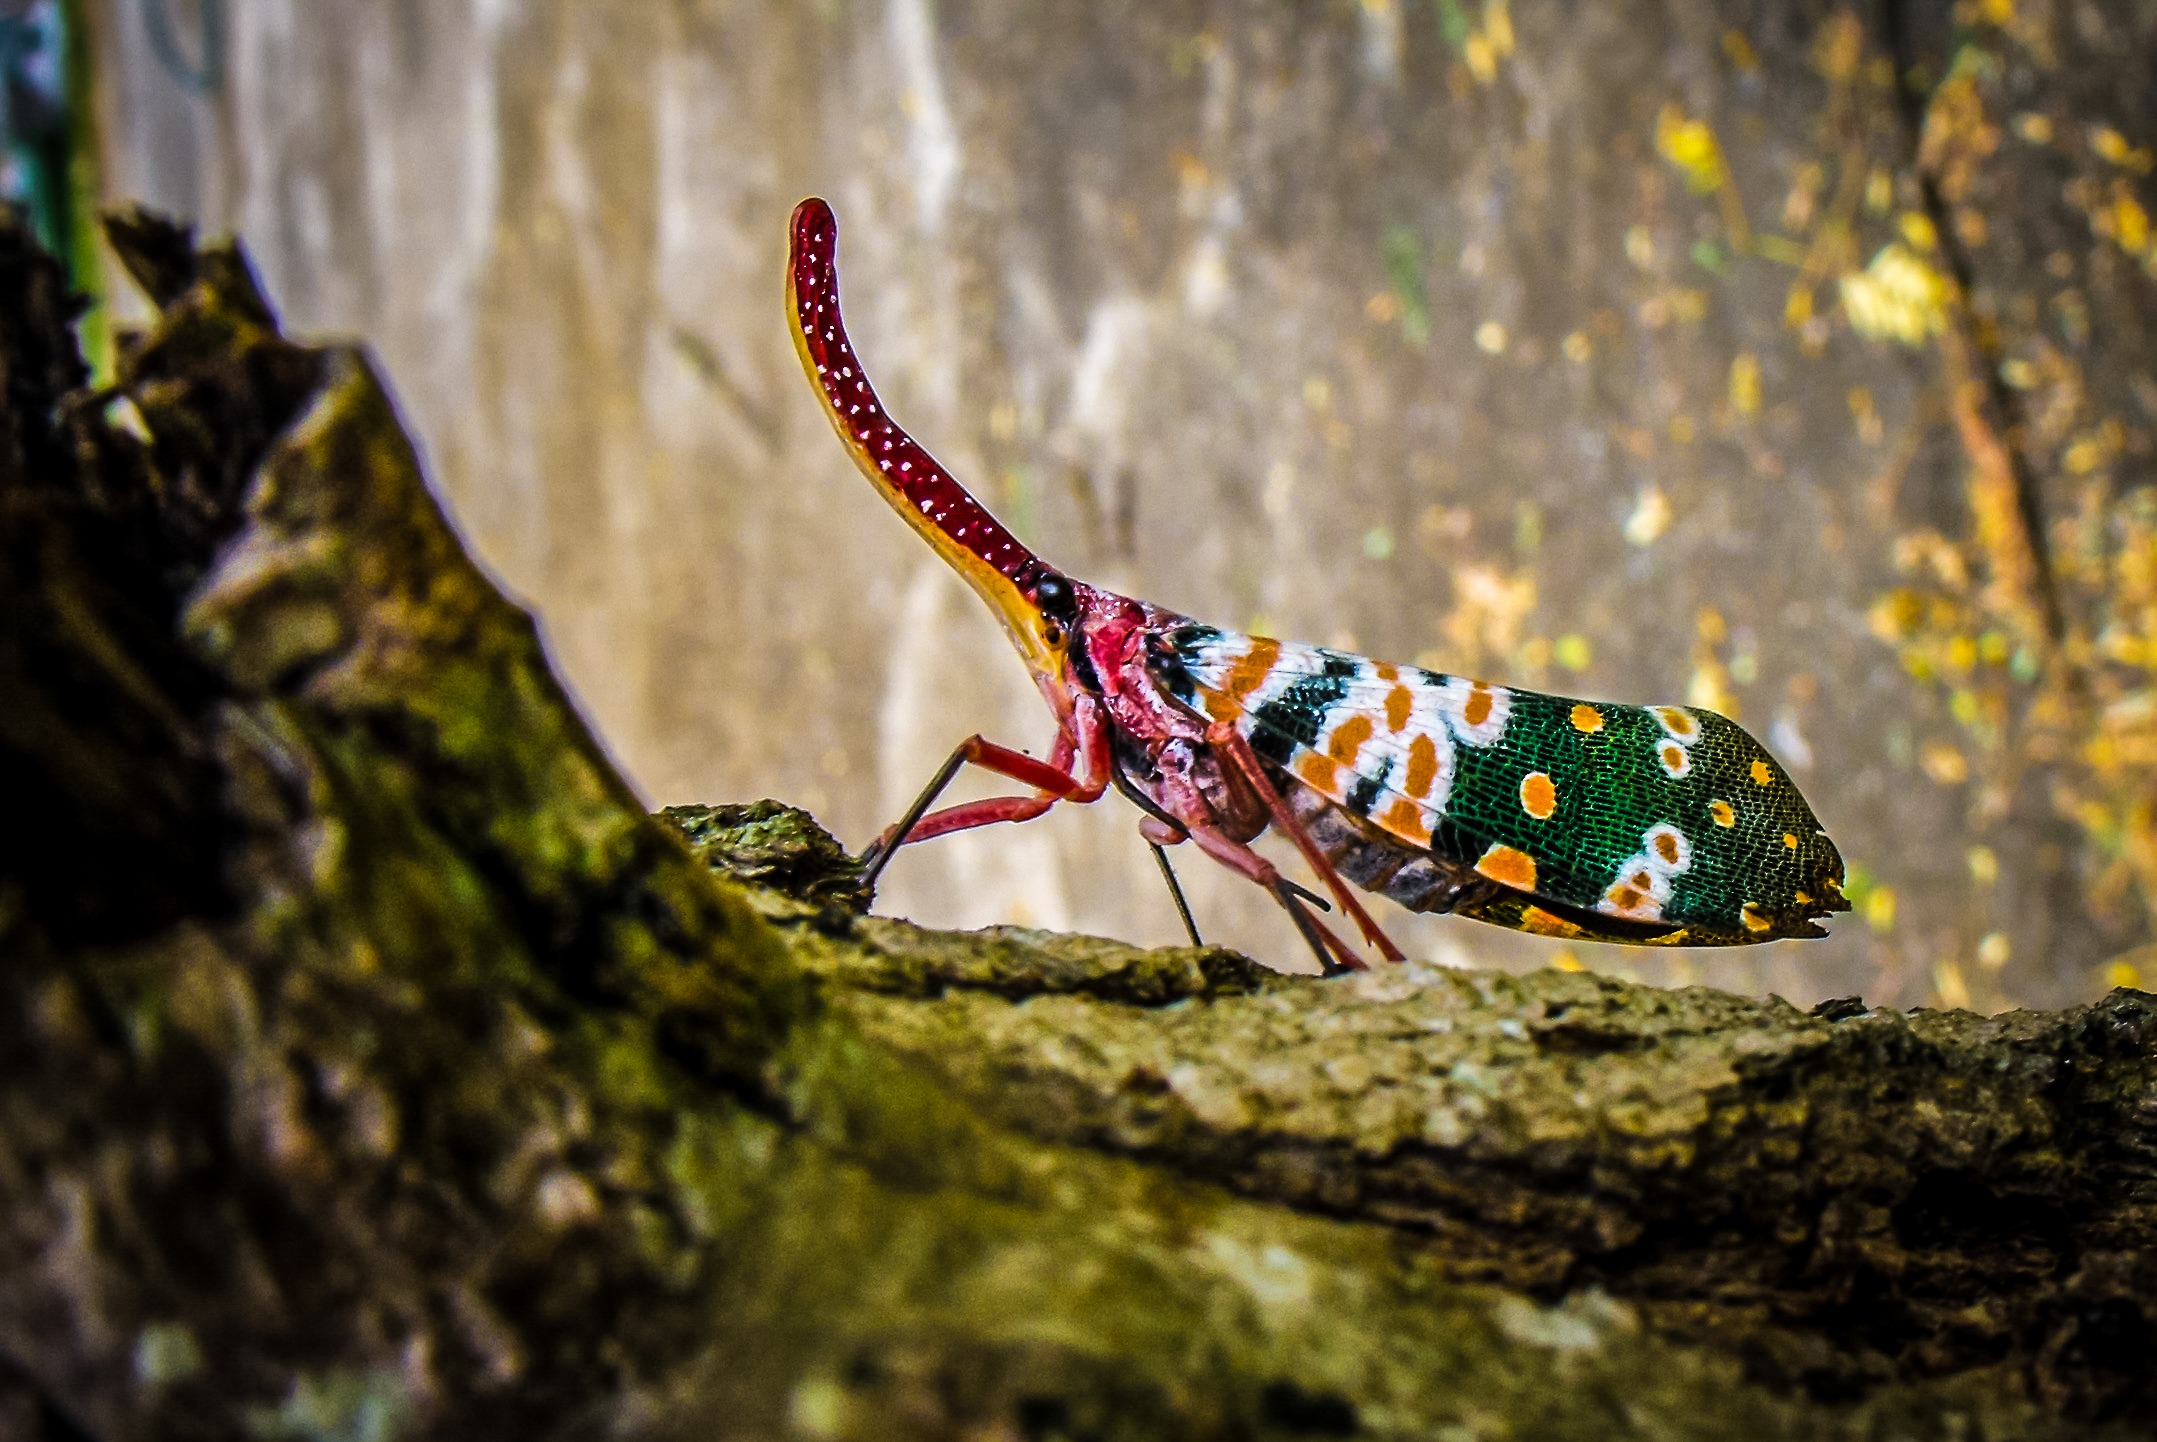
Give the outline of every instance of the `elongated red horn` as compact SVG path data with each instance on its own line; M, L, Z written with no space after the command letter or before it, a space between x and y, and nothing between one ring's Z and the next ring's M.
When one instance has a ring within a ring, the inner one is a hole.
M812 197L799 203L792 216L788 300L799 351L837 432L864 473L899 511L932 540L947 541L1030 595L1035 583L1049 568L981 506L962 485L887 415L852 349L840 314L836 269L836 221L828 204Z

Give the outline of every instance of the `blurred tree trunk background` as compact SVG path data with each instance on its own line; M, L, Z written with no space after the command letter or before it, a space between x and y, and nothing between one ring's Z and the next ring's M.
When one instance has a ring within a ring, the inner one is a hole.
M787 209L807 192L833 199L856 335L898 415L1029 540L1072 571L1214 620L1546 689L1722 708L1762 735L1795 772L1852 863L1858 911L1831 940L1722 956L1566 951L1446 920L1400 927L1434 959L1558 964L1755 990L1994 1008L2082 1000L2143 975L2157 892L2157 492L2151 491L2155 13L2129 0L1574 5L1556 0L1023 4L1010 0L340 0L85 0L103 189L241 231L295 328L356 333L377 348L458 523L487 565L532 606L583 707L650 803L786 795L859 846L967 731L1038 746L1048 723L989 619L853 476L796 373L778 300ZM1108 807L910 852L890 873L887 908L947 924L1012 920L1166 942L1177 926L1124 810ZM1186 868L1210 937L1286 962L1295 940L1233 879Z

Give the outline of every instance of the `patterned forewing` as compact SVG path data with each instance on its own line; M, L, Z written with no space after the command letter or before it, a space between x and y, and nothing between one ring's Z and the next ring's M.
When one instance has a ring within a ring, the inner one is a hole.
M1839 902L1840 861L1799 792L1769 755L1742 729L1713 712L1596 703L1501 687L1314 647L1294 646L1190 625L1171 637L1179 667L1165 678L1175 693L1216 719L1231 719L1260 756L1404 845L1429 851L1528 895L1622 920L1693 928L1688 939L1741 941L1807 932L1807 917Z

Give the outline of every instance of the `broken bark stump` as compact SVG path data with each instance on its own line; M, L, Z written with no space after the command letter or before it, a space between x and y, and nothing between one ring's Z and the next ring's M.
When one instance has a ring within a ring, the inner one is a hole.
M2135 1435L2157 1417L2151 1367L2157 1180L2157 1000L2132 992L2057 1014L1833 1013L1551 972L1525 977L1401 967L1328 984L1274 975L1236 955L1003 930L951 936L865 915L853 863L804 816L772 803L645 816L552 680L534 629L459 548L364 354L285 340L240 254L135 213L111 237L162 311L107 394L84 391L56 266L1 225L0 768L9 801L0 898L0 1426L29 1437L1414 1437L2042 1437Z

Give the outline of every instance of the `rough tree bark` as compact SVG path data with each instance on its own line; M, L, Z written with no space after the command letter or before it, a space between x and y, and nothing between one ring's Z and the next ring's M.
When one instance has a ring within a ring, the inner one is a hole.
M1156 951L1014 930L950 936L866 916L849 859L803 815L772 803L644 815L551 678L533 627L464 556L363 353L285 340L240 255L134 213L111 236L161 313L107 393L85 391L58 268L0 225L0 796L0 1432L27 1437L1499 1437L2032 1437L2131 1434L2157 1418L2149 1360L2157 1276L2157 999L2125 991L2078 1011L1996 1017L1789 1006L1552 972L1522 978L1402 967L1332 984L1275 976L1223 950Z

